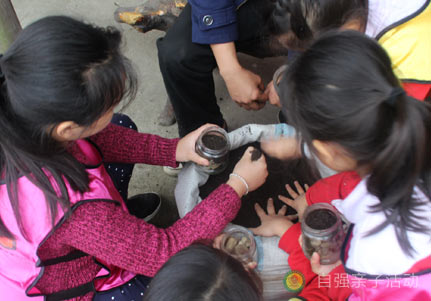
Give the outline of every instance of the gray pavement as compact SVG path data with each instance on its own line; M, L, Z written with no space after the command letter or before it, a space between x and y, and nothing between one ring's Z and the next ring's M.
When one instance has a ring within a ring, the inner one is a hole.
M112 15L118 6L135 6L143 3L144 1L119 0L115 1L91 0L46 0L42 1L28 0L12 0L17 15L23 27L42 17L50 15L67 15L102 26L115 26L123 32L124 48L124 53L133 63L139 75L139 90L136 99L124 112L132 118L138 126L139 131L155 134L165 137L177 137L177 129L176 124L168 127L162 127L157 124L157 117L163 107L167 96L165 91L158 64L156 42L157 38L163 36L165 32L157 31L152 31L145 34L138 32L128 25L116 23ZM173 208L174 192L176 178L170 177L164 174L161 167L144 165L136 165L129 189L129 196L144 192L152 191L160 193L165 201L163 208L165 212ZM252 123L268 124L277 122L276 114L278 110L268 104L262 111L254 112L243 110L233 102L228 94L224 83L216 70L215 75L216 92L219 103L230 130L237 128L245 124ZM269 82L276 67L284 62L285 58L280 57L276 58L257 59L244 55L240 55L240 59L244 66L262 76L265 84Z

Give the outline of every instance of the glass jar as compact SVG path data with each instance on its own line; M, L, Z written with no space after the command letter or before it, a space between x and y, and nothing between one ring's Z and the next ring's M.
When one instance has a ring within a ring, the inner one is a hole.
M307 258L310 259L313 253L316 252L320 254L320 262L322 265L335 263L340 257L340 252L345 236L342 220L340 214L336 211L332 205L325 203L318 203L310 206L305 210L301 224L302 236L302 248Z
M210 163L209 166L201 166L202 169L209 174L216 174L220 173L227 167L228 161L228 157L230 146L227 133L224 129L219 127L214 126L208 128L201 133L197 140L195 147L196 152L202 157L208 159Z
M225 234L221 242L221 250L229 254L233 257L245 264L252 262L257 262L257 254L256 243L253 235L247 228L237 225L233 225L223 232Z

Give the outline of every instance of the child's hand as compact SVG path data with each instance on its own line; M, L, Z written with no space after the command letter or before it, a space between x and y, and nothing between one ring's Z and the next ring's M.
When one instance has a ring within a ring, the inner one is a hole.
M176 162L184 162L191 161L196 163L200 165L207 166L209 165L209 161L196 153L195 149L195 145L198 138L201 133L206 129L212 126L218 126L213 124L205 124L199 128L192 132L191 132L181 139L179 141L177 145L176 152Z
M255 204L255 210L261 221L261 225L259 227L250 229L255 235L266 236L277 236L281 237L293 224L291 220L293 218L290 216L285 216L287 208L285 204L276 214L273 201L270 197L267 204L267 215L258 203Z
M221 243L223 239L226 234L224 233L219 234L216 238L215 236L215 238L212 245L214 247L212 248L219 249L220 251L221 247Z
M247 184L249 192L253 191L261 186L265 181L268 174L266 162L265 158L263 155L255 161L251 161L251 156L254 149L253 147L248 147L243 156L240 160L235 166L233 172L242 178ZM231 176L227 183L229 185L241 196L246 193L246 186L240 178L236 176Z
M267 86L264 93L268 95L269 101L271 104L280 108L281 108L280 98L279 97L275 89L273 80L272 82L271 80Z
M312 266L312 271L320 276L324 276L328 275L331 271L341 264L341 259L336 262L332 264L326 265L321 265L320 262L320 255L316 252L314 252L310 260L311 268Z
M332 264L326 265L321 265L320 262L320 255L316 252L315 251L310 259L310 264L313 272L319 275L320 276L324 276L328 275L331 271L341 264L341 259L336 262ZM302 235L301 233L298 240L299 244L302 249Z
M291 198L286 197L280 195L278 196L281 201L290 206L296 210L298 215L299 221L302 221L303 214L305 210L308 206L305 193L308 189L309 187L306 183L304 186L304 190L301 186L298 181L295 181L294 184L296 188L297 192L291 188L291 186L287 184L285 186L288 193Z
M293 159L301 157L301 151L300 142L294 137L279 137L281 138L261 141L261 149L268 155L275 158L282 160Z

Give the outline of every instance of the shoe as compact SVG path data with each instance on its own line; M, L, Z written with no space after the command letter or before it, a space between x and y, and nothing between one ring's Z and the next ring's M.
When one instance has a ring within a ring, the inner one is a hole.
M137 217L146 220L144 221L149 221L157 214L160 209L161 205L161 197L156 193L145 193L136 195L130 198L126 201L126 205L129 211L129 213Z
M175 168L169 166L165 166L163 167L163 171L168 175L173 177L177 177L181 170L182 170L183 166L183 164L181 163L179 163L179 166Z
M169 98L167 98L166 102L162 111L157 118L158 120L158 124L162 126L169 126L173 125L176 121L176 118L174 112L173 107L171 103Z

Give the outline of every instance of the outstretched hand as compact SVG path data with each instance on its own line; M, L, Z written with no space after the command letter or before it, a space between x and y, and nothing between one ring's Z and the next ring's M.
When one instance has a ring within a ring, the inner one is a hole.
M267 203L267 214L257 202L255 205L255 209L257 214L261 221L261 225L256 228L250 228L251 231L256 235L264 236L268 237L273 236L277 236L281 237L293 224L291 220L295 218L291 216L285 216L288 207L284 205L276 213L273 200L270 198Z
M288 184L285 186L288 193L291 198L286 197L281 195L278 196L281 201L295 209L297 212L297 216L300 222L301 221L305 210L308 206L308 204L306 200L306 196L305 192L308 190L309 186L305 184L303 189L297 180L294 183L296 190L296 191Z

